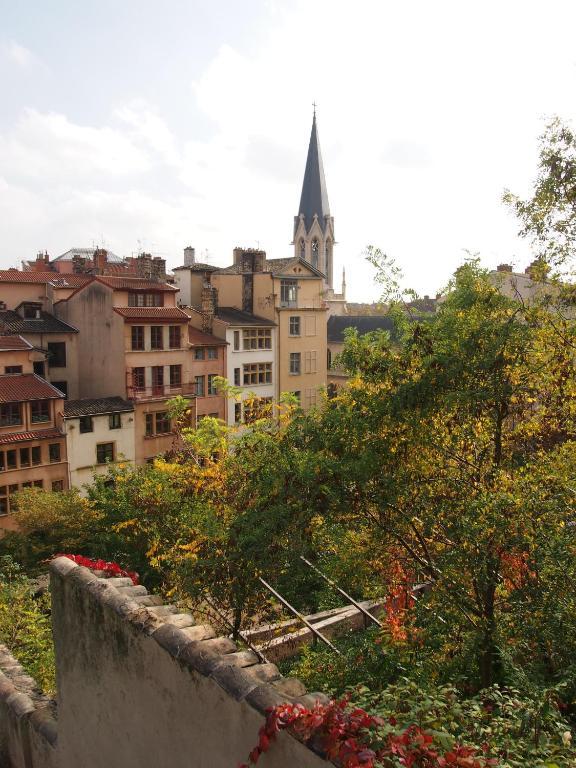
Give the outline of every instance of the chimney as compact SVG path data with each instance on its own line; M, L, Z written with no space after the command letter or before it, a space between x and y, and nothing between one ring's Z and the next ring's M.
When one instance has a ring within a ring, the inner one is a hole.
M259 249L235 247L233 253L234 265L239 266L241 272L263 272L266 258L266 252Z
M195 264L195 250L192 246L188 246L184 248L184 266L191 266Z
M497 271L500 272L505 272L512 273L512 266L504 263L497 266Z
M96 249L94 253L93 258L95 273L100 275L104 274L105 269L107 264L107 251L104 249Z
M208 333L212 333L213 322L218 303L218 294L217 289L210 284L209 279L206 279L203 284L201 295L202 329L203 332Z

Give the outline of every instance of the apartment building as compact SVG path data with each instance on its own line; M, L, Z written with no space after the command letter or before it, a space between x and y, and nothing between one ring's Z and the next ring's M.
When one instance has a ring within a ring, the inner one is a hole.
M0 374L0 530L16 528L13 513L13 497L16 492L26 487L39 487L48 490L65 490L68 486L68 473L66 443L62 425L64 395L52 385L33 373L32 346L20 336L0 336L0 370L9 372Z
M305 411L319 402L320 392L327 384L327 305L323 297L323 275L302 259L297 257L284 259L267 259L265 252L236 248L234 252L234 264L209 275L210 283L217 292L219 305L238 309L271 322L275 328L275 398L283 392L294 392Z
M218 377L226 378L226 341L211 334L205 333L190 325L188 329L188 339L190 347L190 369L196 397L196 421L208 415L226 422L226 399L218 390L216 382ZM193 313L187 312L188 316Z
M239 398L229 398L227 406L227 422L229 426L250 421L256 406L271 403L276 396L276 326L273 321L230 307L214 307L214 314L211 319L214 336L219 337L225 346L227 377L230 383L240 390ZM193 325L201 326L205 319L201 311L190 310L189 314ZM244 403L248 398L252 401L249 405Z
M79 349L80 398L97 398L117 396L134 402L136 463L141 464L175 447L177 443L168 412L167 401L176 395L187 397L195 417L194 386L190 370L191 358L188 341L188 317L175 303L176 288L158 281L110 276L98 276L53 307L56 316L79 330L81 338L88 340Z
M134 408L134 403L117 396L106 398L89 398L64 402L64 423L68 452L70 485L81 489L87 484L91 483L94 475L105 474L109 464L122 463L134 464L136 459Z

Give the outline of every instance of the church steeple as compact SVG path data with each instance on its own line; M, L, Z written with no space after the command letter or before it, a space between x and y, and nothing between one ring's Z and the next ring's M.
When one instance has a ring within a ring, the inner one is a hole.
M327 190L319 142L315 104L313 119L298 215L294 220L294 237L295 255L303 258L325 275L327 287L332 289L332 251L334 240L334 221L330 214Z

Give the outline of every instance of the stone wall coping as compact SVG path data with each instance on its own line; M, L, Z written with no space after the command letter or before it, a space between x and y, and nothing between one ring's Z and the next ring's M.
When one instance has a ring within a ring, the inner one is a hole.
M303 684L295 678L284 678L274 664L262 664L253 652L240 649L228 636L215 637L215 632L201 633L207 639L194 639L194 621L187 626L181 627L171 621L175 615L181 617L187 614L157 611L158 606L147 606L141 601L148 592L141 586L130 588L123 579L118 590L114 584L115 577L104 578L97 573L65 557L59 557L50 562L51 573L65 580L73 580L97 600L133 626L136 630L149 636L173 657L175 661L188 667L205 677L211 678L236 701L244 701L261 714L265 714L268 708L284 703L299 703L310 708L317 700L324 704L330 699L322 693L308 692ZM257 733L253 736L256 744ZM317 754L317 750L308 747Z

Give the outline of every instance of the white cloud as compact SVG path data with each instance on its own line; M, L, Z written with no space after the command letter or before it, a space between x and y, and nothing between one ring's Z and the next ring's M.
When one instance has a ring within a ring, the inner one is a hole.
M7 58L18 66L25 69L32 65L35 60L34 54L26 47L14 41L9 41L2 46L2 50L6 58Z

